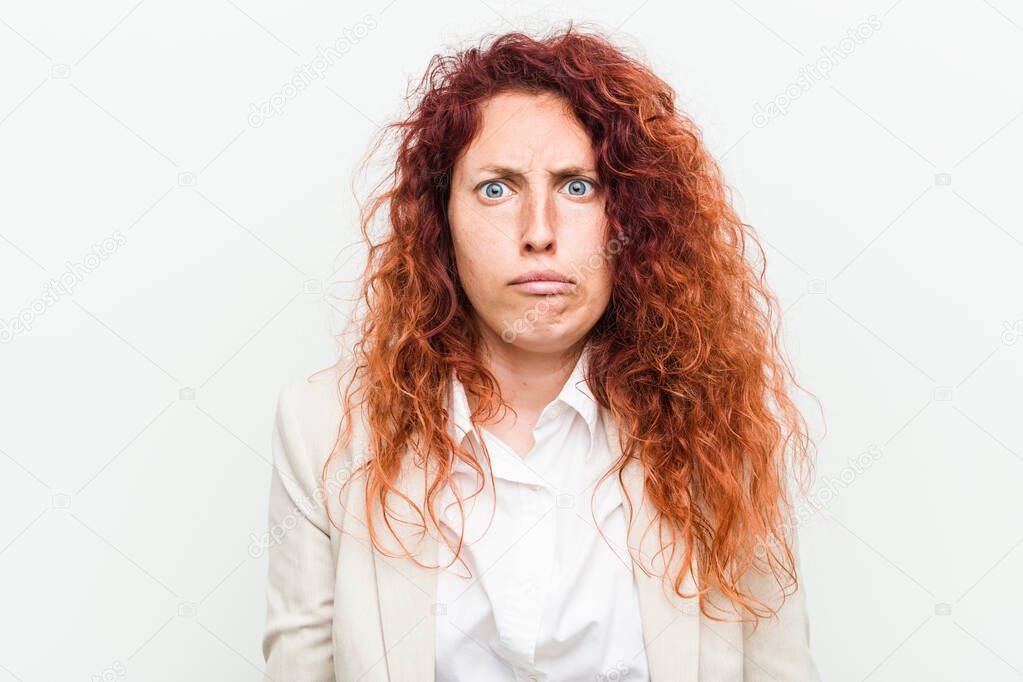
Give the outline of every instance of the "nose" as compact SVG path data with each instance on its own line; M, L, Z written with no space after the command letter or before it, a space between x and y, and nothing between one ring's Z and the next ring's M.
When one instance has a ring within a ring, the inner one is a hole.
M556 250L555 231L556 217L554 203L551 197L544 191L531 192L529 201L524 202L523 228L521 242L521 250L525 253L543 252L547 251L552 253Z

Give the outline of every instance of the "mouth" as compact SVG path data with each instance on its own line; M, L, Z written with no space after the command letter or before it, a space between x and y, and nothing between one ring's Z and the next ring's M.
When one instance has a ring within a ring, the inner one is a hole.
M575 281L571 278L556 271L550 270L524 272L509 284L523 293L537 295L552 295L569 293L576 285Z
M563 281L539 280L514 283L512 286L523 293L538 295L548 295L567 294L573 289L575 285L569 282Z

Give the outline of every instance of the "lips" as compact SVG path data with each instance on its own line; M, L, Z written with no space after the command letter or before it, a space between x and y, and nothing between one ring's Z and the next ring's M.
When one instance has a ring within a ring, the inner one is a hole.
M569 277L553 270L535 270L523 274L514 279L510 284L521 292L530 294L541 295L562 294L570 292L575 287L575 282Z
M543 281L569 283L573 283L573 279L554 270L534 270L522 274L513 280L510 284L519 284L528 282Z
M538 280L522 282L513 284L515 288L524 293L543 295L562 294L570 292L575 285L569 282L563 281Z

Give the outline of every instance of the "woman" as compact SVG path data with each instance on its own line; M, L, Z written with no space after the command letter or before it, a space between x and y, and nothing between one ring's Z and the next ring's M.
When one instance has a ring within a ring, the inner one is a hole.
M729 205L726 188L692 121L675 108L673 91L665 82L599 36L570 28L540 41L518 33L431 63L408 119L393 125L399 139L391 182L366 208L361 229L371 249L363 279L355 351L335 367L281 391L275 428L267 630L263 642L269 680L655 680L816 680L798 558L787 475L810 471L806 426L785 392L795 382L777 346L776 302L745 255L747 241L757 242ZM386 233L374 244L368 226L384 205L390 215Z

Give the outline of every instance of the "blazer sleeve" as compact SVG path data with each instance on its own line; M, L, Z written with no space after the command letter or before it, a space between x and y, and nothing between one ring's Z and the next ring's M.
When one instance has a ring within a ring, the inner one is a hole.
M327 516L322 507L323 498L319 491L322 466L307 450L296 414L301 405L302 387L299 382L287 385L279 391L272 437L273 463L269 495L268 578L266 593L266 624L262 642L266 682L334 682L332 623L335 567Z
M797 534L793 531L791 545L795 560L798 588L795 592L791 592L791 583L786 591L772 575L756 575L749 579L758 593L765 602L776 608L785 594L784 602L775 617L761 620L754 632L752 624L743 624L744 651L743 682L820 682L820 675L812 656L810 648L810 633L802 575L798 573L799 558Z

